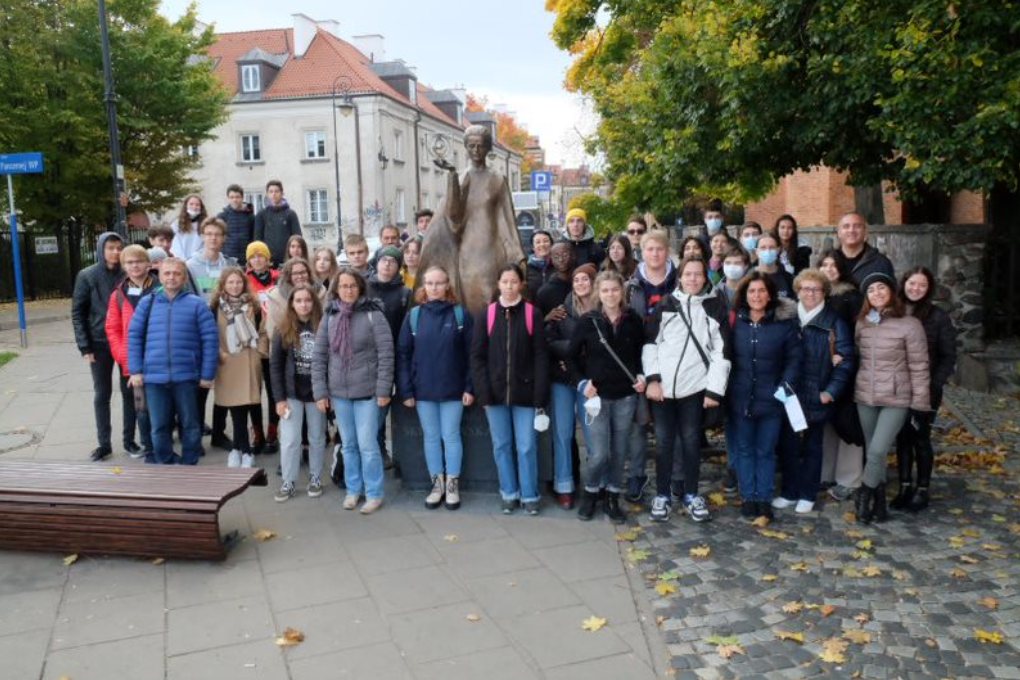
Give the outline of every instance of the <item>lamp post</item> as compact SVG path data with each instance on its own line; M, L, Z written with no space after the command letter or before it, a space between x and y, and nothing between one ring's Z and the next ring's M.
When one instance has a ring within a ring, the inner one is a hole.
M122 198L124 187L123 166L121 160L117 119L117 109L111 61L106 5L104 0L98 0L98 7L101 38L102 58L105 88L104 99L107 111L109 139L113 180L115 220L114 230L123 238L127 236L125 207Z
M337 235L337 252L340 253L343 249L343 238L341 214L340 177L339 170L339 152L337 118L337 107L341 108L344 116L348 117L355 107L350 95L351 79L345 75L340 75L333 81L331 97L331 106L334 137L334 162L336 217ZM336 102L339 94L341 98L340 103Z

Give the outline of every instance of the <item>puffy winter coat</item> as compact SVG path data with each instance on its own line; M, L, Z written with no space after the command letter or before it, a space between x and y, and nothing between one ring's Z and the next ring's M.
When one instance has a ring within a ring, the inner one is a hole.
M884 316L877 325L865 320L858 321L855 334L859 357L859 369L857 374L854 394L856 403L866 405L910 408L919 411L930 411L930 383L927 339L921 322L912 316L898 317Z
M375 302L362 297L356 302L351 324L353 357L346 366L342 358L334 354L330 347L330 329L336 324L339 311L338 302L329 305L317 330L312 365L312 387L315 400L334 398L350 400L391 397L394 376L395 354L392 335L384 314Z
M621 318L613 325L600 310L589 311L578 320L569 348L573 373L592 382L601 397L605 399L619 399L636 394L633 388L633 383L602 343L602 337L634 377L643 374L641 366L641 348L644 338L644 330L641 317L628 308L624 308Z
M797 387L797 394L808 424L827 421L831 414L832 404L822 405L819 394L826 391L836 401L850 388L856 366L855 350L850 329L833 309L826 305L818 315L801 327L803 358L800 382ZM843 359L839 365L833 367L832 358L833 353L840 355Z
M752 322L748 308L738 310L733 331L731 350L732 362L727 398L729 413L735 417L762 417L777 416L784 413L783 406L774 396L776 390L782 383L796 390L801 374L802 348L796 316L796 305L787 303L767 312L760 322Z
M544 259L538 257L534 255L530 255L527 262L527 269L526 273L528 294L528 299L536 303L539 291L555 272L555 270L548 258Z
M471 374L477 400L480 405L512 405L532 407L543 407L548 403L549 383L548 353L541 312L538 308L523 301L507 308L497 301L491 335L487 328L488 306L475 316L471 355ZM530 333L525 319L525 308L532 312L532 329Z
M268 203L255 217L254 224L254 239L266 243L270 250L272 263L278 266L287 260L286 248L287 242L292 235L303 235L297 214L290 208L286 200L282 200L280 204L275 206Z
M558 322L547 322L545 326L549 354L550 376L551 380L575 388L581 379L581 374L577 372L577 366L571 363L572 351L570 346L581 317L575 313L572 294L567 296L563 303L568 316Z
M82 355L95 352L97 345L107 345L108 341L105 331L105 322L110 296L124 275L119 265L111 269L106 267L103 255L106 242L112 238L120 240L119 236L112 232L106 232L100 235L97 245L98 262L83 269L76 276L72 300L71 317L77 347Z
M202 297L183 289L173 299L169 299L164 291L160 291L143 298L137 307L129 328L128 358L129 370L132 375L142 374L145 382L159 384L204 380L211 381L215 379L219 358L219 336L216 321Z
M707 395L720 402L725 394L730 368L727 343L729 332L725 304L711 291L705 294L691 295L677 290L660 302L647 329L646 340L642 353L642 365L648 382L660 382L665 398L679 399L704 390ZM698 345L704 353L704 358L698 350Z
M466 309L461 312L462 323L459 329L454 303L437 300L424 303L417 307L417 329L412 333L410 312L405 318L400 331L397 353L397 392L400 400L412 398L423 401L459 401L465 392L474 394L470 374L470 353L474 324L474 320Z
M249 310L249 318L258 330L257 348L243 348L237 354L229 354L227 346L227 317L220 309L216 316L219 335L219 366L215 381L214 403L218 406L229 407L256 404L260 404L263 380L262 369L262 359L268 357L268 342L265 317L253 305Z
M225 206L217 216L224 221L227 226L226 236L223 248L224 254L235 259L240 263L245 261L245 251L248 244L254 240L254 210L251 204L243 203L241 210L235 210L229 205Z
M129 295L129 291L134 287L126 279L119 284L111 295L105 322L105 331L110 347L111 354L120 367L124 376L128 376L128 334L131 321L133 317L136 304L144 297L154 292L158 287L158 278L150 272L138 295Z

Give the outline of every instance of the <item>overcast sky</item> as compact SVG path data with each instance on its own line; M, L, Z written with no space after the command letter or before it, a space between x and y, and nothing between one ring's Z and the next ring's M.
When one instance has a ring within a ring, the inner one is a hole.
M301 0L291 3L274 0L197 0L199 18L222 32L292 27L292 13L300 12L316 20L337 19L343 37L369 33L383 34L387 60L401 59L416 69L421 82L438 90L461 85L470 92L488 97L490 104L504 104L532 134L539 135L549 163L580 164L584 159L578 132L591 133L593 116L585 111L578 96L565 92L562 84L570 56L556 48L549 37L554 15L544 10L544 0L446 0L438 3L419 0ZM162 0L163 11L170 19L180 16L189 0Z

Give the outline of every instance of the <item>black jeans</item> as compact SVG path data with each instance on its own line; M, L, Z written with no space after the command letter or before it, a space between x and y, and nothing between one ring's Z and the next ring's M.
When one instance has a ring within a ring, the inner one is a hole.
M657 445L656 474L656 495L669 497L674 458L679 455L683 461L684 479L684 494L697 495L698 491L701 457L701 448L704 390L694 394L678 399L666 399L661 402L649 401L654 416Z
M929 488L933 468L934 452L931 437L931 432L936 413L935 411L925 412L910 411L907 419L897 437L897 465L900 484L909 484L914 481L918 487ZM912 479L913 467L916 460L917 474L916 481Z
M260 410L261 404L255 404L253 405L246 405L226 407L218 407L229 411L233 427L233 448L243 453L252 453L252 446L249 440L248 429L248 422L251 412Z
M113 375L121 376L121 372L112 355L107 344L97 344L93 349L95 361L90 364L94 393L93 402L98 444L101 448L112 449L111 436L112 430L110 405L113 387ZM134 442L136 419L133 390L127 387L127 380L119 380L123 409L122 443L126 445Z

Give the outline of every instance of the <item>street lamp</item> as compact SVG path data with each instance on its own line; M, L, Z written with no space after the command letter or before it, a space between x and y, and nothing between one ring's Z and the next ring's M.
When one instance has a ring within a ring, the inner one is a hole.
M125 205L122 199L124 190L124 180L117 121L117 108L112 69L106 7L105 0L98 0L98 7L105 91L104 97L107 113L113 184L115 220L114 230L123 237L127 237ZM98 253L101 260L102 253Z
M335 191L337 238L337 253L343 252L343 238L341 218L341 205L338 142L337 109L340 108L343 116L347 117L354 111L355 106L350 95L351 81L347 75L340 75L332 82L331 105L334 139L334 157ZM341 98L340 103L336 102L339 94Z

